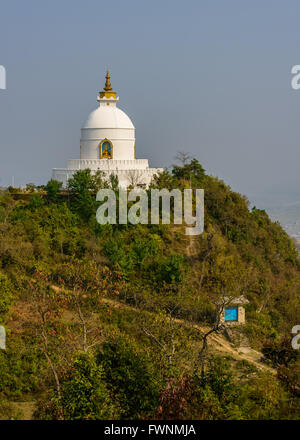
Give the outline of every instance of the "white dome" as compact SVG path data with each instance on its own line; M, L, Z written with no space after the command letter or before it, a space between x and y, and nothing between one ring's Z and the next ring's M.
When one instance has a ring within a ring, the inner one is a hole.
M144 159L136 159L135 136L135 128L132 122L125 112L116 107L119 100L116 92L112 90L109 73L107 70L105 86L98 96L99 107L90 114L86 122L82 127L81 131L80 146L80 159L70 160L66 169L53 169L53 178L62 182L65 187L69 178L78 170L90 169L93 174L101 170L104 174L104 178L108 178L112 174L117 175L119 179L119 183L121 187L127 187L135 181L139 184L149 185L153 176L163 169L155 169L149 168L148 160Z
M95 128L99 129L108 128L133 129L135 128L132 122L125 112L124 112L117 107L112 105L101 105L90 114L86 122L83 126L83 128Z

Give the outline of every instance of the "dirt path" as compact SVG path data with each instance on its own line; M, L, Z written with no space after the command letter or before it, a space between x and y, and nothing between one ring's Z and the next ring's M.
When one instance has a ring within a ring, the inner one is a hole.
M237 360L243 360L247 361L259 369L276 375L276 370L268 366L261 361L263 354L249 347L242 347L236 348L221 334L213 334L208 337L208 342L212 347L213 349L222 353L227 354ZM102 298L102 302L114 308L118 308L130 310L139 313L139 309L135 307L119 301L107 298ZM28 308L28 304L19 303L13 307L15 314L24 321L24 311ZM7 325L14 331L20 332L21 331L19 320L18 317ZM177 318L173 320L182 325L191 327L192 324L182 319ZM198 329L202 332L205 332L210 328L194 324L193 327ZM60 287L56 286L52 286L55 291L61 291ZM193 246L193 242L191 239L191 246ZM29 310L27 310L29 317L30 315ZM34 320L33 315L30 319ZM151 314L152 312L147 312Z
M265 364L261 361L263 354L249 347L244 347L236 348L221 334L213 334L208 337L208 342L212 349L239 361L246 361L255 366L259 370L273 374L277 374L275 370ZM21 318L24 322L28 316L32 318L28 304L19 302L13 306L16 315L14 320L8 324L11 330L18 332L22 331L22 326L17 318ZM35 409L35 402L27 401L25 402L12 402L13 408L22 414L21 419L24 420L32 420ZM135 307L119 301L108 298L102 298L102 302L113 308L133 311L139 313L139 309ZM196 328L202 332L206 332L209 328L204 326L193 324L182 319L176 318L175 322L186 327L191 327ZM52 286L54 290L58 291L62 290L57 286ZM155 314L149 311L148 314Z
M223 335L219 334L213 334L208 337L208 341L213 347L215 349L225 354L225 353L237 360L243 360L247 361L253 365L260 370L274 374L276 374L276 370L268 366L261 361L262 357L263 357L262 353L255 350L249 347L245 347L235 348ZM117 308L128 309L136 311L138 314L139 310L136 308L112 299L104 298L101 300L112 307ZM189 325L185 320L180 319L176 318L174 321L184 326ZM203 332L207 331L209 329L207 327L196 325L192 327L197 328Z
M36 403L33 401L26 401L24 402L12 402L11 404L14 409L15 410L19 413L21 414L21 420L33 420L33 416L36 409Z
M242 360L246 361L250 363L260 370L276 375L276 370L263 363L261 360L263 358L263 354L249 347L242 347L236 348L221 334L213 334L208 337L208 343L210 343L214 349L222 353L227 354L234 358L234 359L242 361ZM103 303L110 305L111 307L125 309L133 311L133 310L139 314L139 310L136 308L127 304L114 300L107 298L102 298ZM182 319L177 318L173 320L182 325L186 326L191 324ZM198 328L201 332L205 332L209 330L209 328L204 326L193 325L194 328ZM190 246L189 255L192 255L192 249L195 242L191 237L189 248ZM57 291L61 289L56 286L52 287Z

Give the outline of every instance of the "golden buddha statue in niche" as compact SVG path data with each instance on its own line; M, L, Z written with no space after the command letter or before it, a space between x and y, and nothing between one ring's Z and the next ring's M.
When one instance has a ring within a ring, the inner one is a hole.
M108 159L112 159L112 146L110 142L108 141L104 141L101 146L101 158Z

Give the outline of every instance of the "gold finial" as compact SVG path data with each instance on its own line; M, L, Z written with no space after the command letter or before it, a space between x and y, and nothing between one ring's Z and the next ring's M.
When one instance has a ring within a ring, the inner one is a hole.
M109 70L107 70L106 77L106 81L105 85L104 90L108 92L108 91L112 91L111 83L110 81L110 77Z
M116 99L116 92L114 92L111 85L110 78L109 70L107 70L106 77L105 87L104 87L103 91L99 93L101 99L102 98L112 98Z

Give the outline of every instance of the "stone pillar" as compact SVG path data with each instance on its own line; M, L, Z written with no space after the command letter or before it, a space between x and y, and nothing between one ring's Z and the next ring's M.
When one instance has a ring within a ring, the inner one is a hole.
M242 306L238 306L238 323L241 324L245 324L245 308Z

